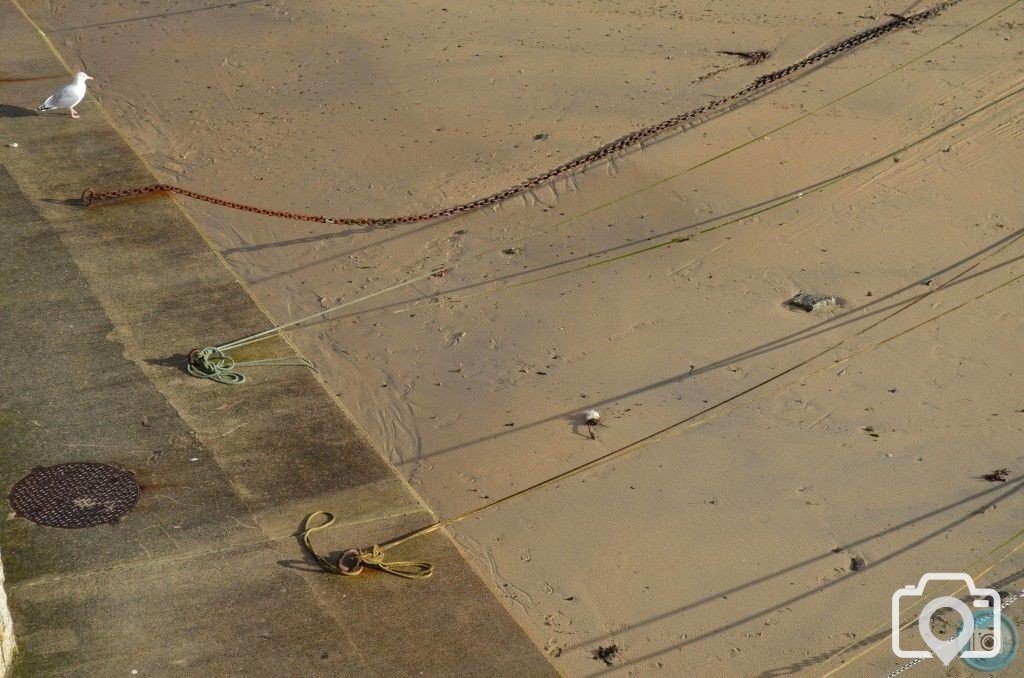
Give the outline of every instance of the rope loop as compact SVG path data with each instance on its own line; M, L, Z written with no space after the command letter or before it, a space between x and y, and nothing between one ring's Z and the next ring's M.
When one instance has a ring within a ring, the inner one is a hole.
M245 376L235 370L236 362L219 348L215 347L207 347L202 349L195 349L189 354L187 366L188 373L196 377L208 379L220 383L234 385L244 383Z
M433 564L423 561L387 561L384 557L384 550L378 545L373 545L369 551L360 550L359 555L361 563L366 566L400 577L410 579L425 579L431 577L433 573Z
M304 521L301 536L303 543L307 551L317 562L324 571L334 574L343 574L343 571L335 564L318 554L311 544L310 535L317 530L323 529L334 523L334 515L325 511L317 511L308 515ZM321 524L313 526L310 524L319 516L324 516L325 520Z
M384 557L385 548L375 544L369 549L351 549L344 551L335 563L316 552L309 537L314 532L325 528L334 523L334 515L325 511L317 511L308 515L304 521L301 536L304 547L310 555L325 572L347 576L355 576L361 573L365 567L374 569L407 579L427 579L433 574L433 566L430 562L416 561L389 561ZM319 525L312 525L313 521L321 516L325 518Z

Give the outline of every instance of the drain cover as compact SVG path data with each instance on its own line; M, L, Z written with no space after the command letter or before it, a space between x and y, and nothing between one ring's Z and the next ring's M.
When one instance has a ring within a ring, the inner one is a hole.
M140 488L132 474L113 466L97 463L68 463L47 467L37 467L15 484L9 495L9 501L16 514L40 525L64 528L82 528L115 523L135 506L140 496Z

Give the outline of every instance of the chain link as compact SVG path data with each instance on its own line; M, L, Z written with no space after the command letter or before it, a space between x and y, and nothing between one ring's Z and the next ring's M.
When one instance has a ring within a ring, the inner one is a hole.
M163 183L124 189L97 192L90 188L83 192L82 199L87 206L100 203L140 197L157 193L173 193L220 206L255 214L290 220L352 226L390 226L429 221L437 221L498 204L539 187L557 178L600 161L700 118L714 111L723 109L763 90L797 72L818 64L899 29L914 25L935 17L963 0L946 0L926 10L907 16L891 15L890 21L859 33L783 68L759 77L743 89L657 123L634 131L596 149L500 191L478 199L430 212L390 217L353 217L337 218L264 208L223 199Z

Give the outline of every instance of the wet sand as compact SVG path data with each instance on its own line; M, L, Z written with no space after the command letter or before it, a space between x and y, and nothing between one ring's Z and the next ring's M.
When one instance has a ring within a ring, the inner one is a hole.
M380 230L271 220L185 200L184 205L278 321L290 320L448 265L451 272L366 301L291 335L381 449L441 517L456 515L594 458L730 398L848 338L842 347L743 397L753 402L580 476L456 526L455 538L538 645L570 676L603 672L593 650L616 643L619 670L684 675L824 674L840 664L832 655L887 621L891 592L929 570L961 570L1019 529L1017 483L993 485L979 478L996 467L1023 471L1019 285L1009 285L881 346L873 346L1023 273L1022 149L1024 9L1020 5L943 45L1007 3L984 0L961 5L922 27L885 37L751 104L488 211L440 223ZM425 210L490 193L635 128L733 91L761 74L921 3L690 3L680 9L627 0L602 4L531 2L486 6L465 0L408 3L158 3L142 6L50 1L26 5L66 56L96 77L93 92L164 181L262 206L341 216L383 216ZM837 294L845 306L808 314L782 305L800 290ZM876 675L897 665L884 638L882 646L850 665L847 675ZM703 76L739 62L717 51L771 50L768 63ZM578 415L594 406L606 422L592 439ZM923 294L921 302L857 335L880 319ZM999 566L1015 573L1024 559L1015 556ZM864 558L868 569L851 572L852 558Z

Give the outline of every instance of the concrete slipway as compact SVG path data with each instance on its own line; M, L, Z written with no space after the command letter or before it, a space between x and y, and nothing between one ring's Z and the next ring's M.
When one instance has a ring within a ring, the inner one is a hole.
M295 535L305 514L322 508L336 514L337 524L316 536L324 551L359 546L433 522L434 517L368 442L313 372L299 368L266 369L240 389L190 377L181 368L188 349L268 328L272 323L170 198L86 210L76 199L83 187L152 183L152 177L93 101L84 103L82 119L33 113L40 85L59 84L65 69L14 5L2 3L0 12L0 230L0 347L5 358L0 390L0 484L5 492L34 467L77 461L101 462L132 470L142 487L141 501L119 524L76 531L42 527L9 513L0 526L0 542L16 642L14 675L283 675L553 674L551 667L443 533L415 541L402 555L434 561L435 577L421 583L378 574L346 579L320 572L305 556ZM294 350L281 341L261 349L274 356Z

